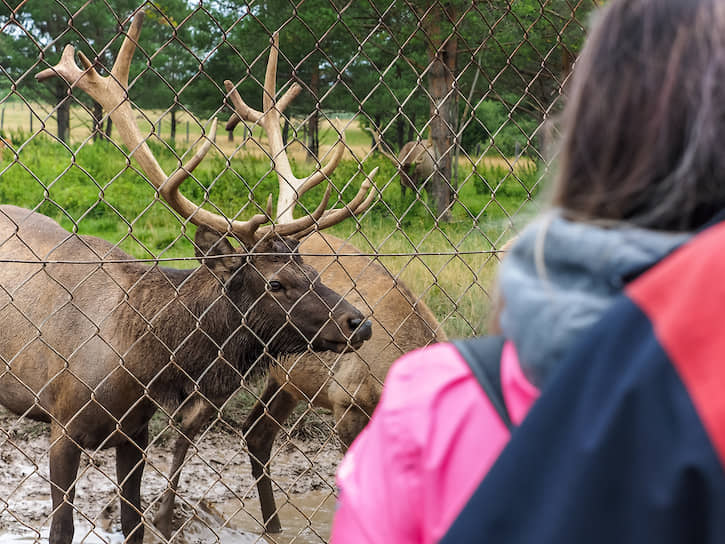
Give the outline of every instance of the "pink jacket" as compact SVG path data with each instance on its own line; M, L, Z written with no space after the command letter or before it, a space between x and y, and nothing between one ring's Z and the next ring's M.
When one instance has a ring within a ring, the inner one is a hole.
M339 468L337 476L340 497L332 531L331 544L423 544L434 543L442 538L509 439L509 433L460 354L449 344L439 344L406 354L393 365L388 375L381 400L369 424L352 445ZM502 352L501 375L504 399L513 423L519 424L538 395L538 390L522 375L514 345L507 341Z

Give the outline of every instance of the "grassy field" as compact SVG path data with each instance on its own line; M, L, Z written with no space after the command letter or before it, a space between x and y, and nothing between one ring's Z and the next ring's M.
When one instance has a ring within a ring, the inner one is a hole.
M427 303L453 338L485 332L489 302L488 295L498 261L494 253L536 210L532 200L544 171L525 158L512 167L506 159L488 157L460 160L458 197L451 222L436 224L425 194L402 196L394 164L380 155L369 156L370 140L354 121L336 121L337 129L345 129L349 150L331 180L347 201L354 195L363 178L361 171L381 167L375 182L383 198L358 222L348 220L330 230L335 236L348 237L362 252L373 254ZM28 122L19 129L3 132L9 146L2 152L0 163L0 201L36 209L58 220L67 229L106 238L137 258L183 258L192 256L193 225L183 229L181 221L156 198L154 188L127 161L123 151L110 142L91 143L76 121L70 148L51 138L54 121L48 117L45 130L36 125L31 135ZM231 217L245 218L259 211L254 202L264 202L268 193L276 193L277 177L270 173L269 159L255 142L239 138L229 143L224 135L218 136L218 145L181 189L187 197L209 209L219 210ZM179 166L179 157L188 152L184 131L174 147L156 138L149 143L167 173ZM304 160L304 150L300 144L292 144L293 170L299 174L310 172L315 164ZM337 132L328 126L322 130L322 155L335 141ZM324 189L318 187L303 198L303 204L313 208ZM195 266L195 261L187 260L165 264L181 267ZM197 132L190 136L190 144L199 133L199 123L193 122ZM6 128L11 115L6 111ZM145 116L155 119L153 111Z
M30 134L41 133L51 136L57 136L57 122L54 108L49 104L33 102L28 103L16 100L9 100L0 104L0 134ZM356 121L332 116L329 120L322 120L320 126L320 142L323 153L334 145L340 133L344 131L346 135L346 144L349 149L348 158L355 154L366 154L370 147L371 138L365 131L360 130ZM260 126L254 129L253 134L245 133L241 125L237 127L231 140L223 127L229 117L220 117L216 146L228 156L241 148L251 154L263 156L264 152L251 138L265 145L266 139ZM186 111L177 112L177 128L176 143L181 149L194 144L208 127L208 120L196 118ZM168 112L152 110L137 114L137 121L142 133L149 133L153 129L156 136L166 141L170 141L171 127L171 116ZM90 138L93 128L90 112L80 106L72 106L70 114L71 142L82 142ZM301 159L306 155L301 145L291 150L291 154Z

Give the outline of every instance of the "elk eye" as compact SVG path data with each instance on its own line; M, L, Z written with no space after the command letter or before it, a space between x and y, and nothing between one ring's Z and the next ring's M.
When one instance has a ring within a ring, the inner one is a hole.
M269 282L269 289L272 291L278 291L282 289L282 284L278 281L274 280Z

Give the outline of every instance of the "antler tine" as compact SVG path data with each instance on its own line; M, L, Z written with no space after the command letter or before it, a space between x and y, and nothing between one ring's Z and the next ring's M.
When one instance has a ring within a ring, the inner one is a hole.
M128 81L131 63L140 35L145 15L145 11L139 11L134 17L126 37L123 41L115 62L112 68L111 73L121 86L125 89L128 87Z
M251 243L252 244L267 235L268 232L259 228L265 223L269 222L272 215L273 198L270 192L264 214L256 214L251 218L243 223L242 229L234 232L240 237L240 239L246 243ZM247 242L248 240L252 242Z
M249 107L241 97L231 81L225 79L224 83L235 110L231 115L225 127L226 130L231 131L243 120L253 123L258 123L262 124L264 113ZM276 113L281 113L301 91L302 87L298 84L294 83L277 103L276 108ZM270 110L271 116L275 113Z
M338 165L343 155L346 148L343 134L340 140L335 145L332 151L332 155L328 163L303 180L302 184L297 191L297 198L313 187L317 185L324 180L329 178Z
M271 232L274 232L280 235L299 238L299 232L304 232L311 228L313 228L326 213L326 207L329 202L331 194L331 187L328 185L324 194L323 198L318 206L312 213L287 223L281 223L264 227L260 229L260 234L263 236Z
M275 98L276 92L276 76L279 47L279 32L274 32L272 38L272 44L269 55L265 76L263 100L263 109L266 114L275 108L276 102Z
M226 128L228 130L232 130L242 119L252 123L260 123L264 114L256 110L247 105L245 101L243 100L231 81L225 79L224 83L235 110L227 123Z
M338 223L349 217L358 216L371 207L375 200L377 194L373 180L379 168L375 167L370 173L366 175L366 179L362 184L355 197L347 204L343 205L343 207L326 210L320 219L313 225L302 231L295 233L294 238L301 239L316 230L322 230Z
M57 75L62 78L71 86L83 90L104 108L117 128L124 144L169 206L183 217L198 226L206 226L223 233L232 232L249 247L260 239L256 233L261 225L271 219L271 203L266 214L258 214L248 221L231 221L225 217L206 210L187 199L179 190L180 184L187 178L208 152L215 135L217 122L213 121L208 135L198 152L186 164L179 168L169 178L163 170L151 151L135 120L135 114L128 98L127 86L131 62L139 38L145 13L141 10L135 16L109 76L103 78L99 75L85 55L78 53L84 67L81 71L74 59L75 49L68 44L58 64L37 74L35 78L41 81Z
M306 178L298 178L293 174L282 138L280 124L280 115L302 89L298 83L293 84L280 99L276 101L276 76L279 51L279 34L274 32L266 69L264 86L263 111L258 111L248 106L230 81L224 81L230 99L235 110L226 125L227 130L232 130L242 120L259 124L267 134L272 165L278 176L280 189L277 205L277 223L276 232L280 232L279 224L297 223L293 218L293 211L302 194L329 178L341 160L345 150L344 133L333 149L329 161ZM304 221L311 226L316 223L308 218Z

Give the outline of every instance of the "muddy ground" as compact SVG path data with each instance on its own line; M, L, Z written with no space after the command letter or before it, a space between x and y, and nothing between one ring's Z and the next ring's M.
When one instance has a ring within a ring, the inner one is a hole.
M262 537L257 494L243 440L238 430L249 403L243 399L232 406L197 442L199 448L190 450L182 475L175 515L175 528L182 528L172 541L181 544L216 542L238 544L274 542L317 543L327 541L334 504L334 473L341 458L339 444L331 434L332 421L329 415L314 413L303 418L302 408L296 411L274 445L272 473L278 507L282 505L281 519L285 530L282 535ZM0 408L0 542L46 542L52 509L48 479L48 456L49 434L47 425L22 419ZM82 457L76 493L76 542L121 542L118 498L115 483L115 457L112 450L85 453ZM151 523L167 480L175 434L159 416L152 423L152 435L142 487L142 501L146 520ZM147 528L145 542L159 542L152 528Z

